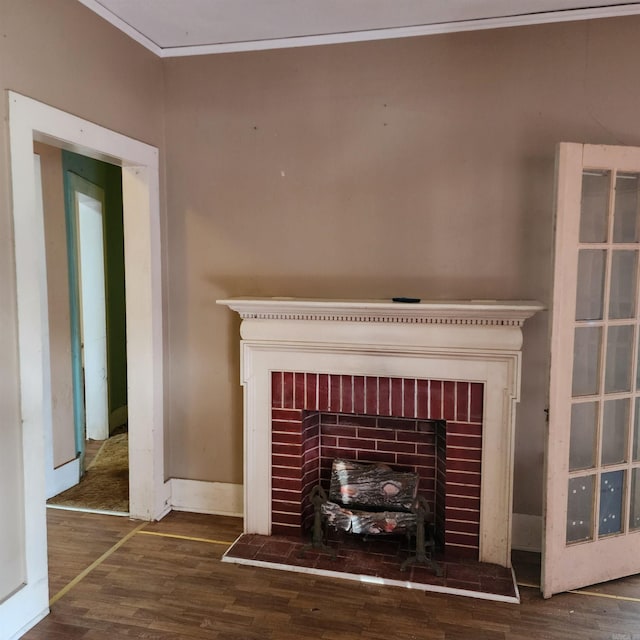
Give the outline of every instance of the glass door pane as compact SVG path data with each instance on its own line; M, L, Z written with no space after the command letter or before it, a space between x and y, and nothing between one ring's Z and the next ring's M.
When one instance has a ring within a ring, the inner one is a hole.
M635 403L634 431L633 439L632 454L632 461L636 462L640 462L640 398L636 398Z
M579 252L578 267L578 281L576 305L576 320L597 320L603 318L603 312L606 251L597 249L584 249Z
M632 472L629 520L629 525L630 529L635 530L640 529L640 468L634 468Z
M584 173L582 183L581 213L580 220L580 243L594 243L605 242L607 238L607 219L610 185L610 171L590 171Z
M594 402L573 403L571 418L570 451L569 469L572 471L591 468L595 466L596 460L598 409L599 403Z
M599 534L601 536L619 533L622 531L623 523L622 513L623 507L624 475L624 471L616 471L602 474L601 475L600 498Z
M608 465L617 464L625 461L627 453L627 442L629 427L629 399L624 399L605 401L602 428L601 465Z
M638 200L639 178L638 174L621 172L616 175L615 198L615 211L613 235L613 241L616 243L635 243L638 239Z
M600 355L602 335L601 327L578 327L575 329L574 346L573 389L572 393L573 397L591 395L598 393L600 381Z
M612 251L612 258L609 303L609 319L618 319L633 318L635 314L636 296L637 251Z
M631 370L633 351L633 345L634 325L624 325L622 326L610 326L608 330L606 365L605 392L610 393L629 391L631 382Z
M582 542L582 541L592 539L593 503L594 496L595 476L591 476L572 478L569 481L568 501L567 510L567 533L566 535L567 543Z

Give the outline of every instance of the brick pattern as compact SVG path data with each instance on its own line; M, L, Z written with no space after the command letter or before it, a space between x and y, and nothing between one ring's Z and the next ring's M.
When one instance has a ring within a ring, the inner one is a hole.
M303 495L303 482L304 468L302 463L307 448L303 440L303 412L299 410L283 409L272 409L272 518L278 527L295 527L300 528L302 524L302 515L300 511Z
M445 517L445 549L456 547L457 554L470 559L478 560L479 542L481 468L482 440L482 423L447 422L446 463L445 492L446 496Z
M483 387L482 383L290 372L272 372L272 474L272 533L299 534L310 526L314 511L307 496L319 480L328 481L332 458L341 456L368 462L385 462L395 467L415 470L420 476L420 491L435 507L437 533L447 553L477 559L479 547L480 468L482 444ZM437 426L441 420L446 421L446 430Z
M434 509L435 513L435 537L438 547L445 547L446 515L446 498L447 494L446 471L447 436L446 429L439 429L436 435L436 457L438 461L445 460L444 464L439 464L436 469L435 479L436 491L437 498Z
M272 407L278 408L387 417L388 416L422 419L443 419L449 421L482 423L484 384L478 383L379 377L286 372L272 372Z

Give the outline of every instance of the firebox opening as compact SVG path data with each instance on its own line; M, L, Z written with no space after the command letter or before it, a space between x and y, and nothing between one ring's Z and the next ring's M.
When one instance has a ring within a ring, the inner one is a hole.
M446 464L446 429L444 420L414 420L399 418L382 418L375 416L358 416L350 414L317 413L320 445L319 456L319 482L328 493L333 460L337 458L344 458L363 463L385 463L395 471L416 473L419 478L418 493L426 499L433 513L438 515L437 531L443 529L444 519ZM306 507L303 534L308 532L312 521L306 514ZM439 544L444 545L444 534L438 537ZM305 495L305 506L309 502Z

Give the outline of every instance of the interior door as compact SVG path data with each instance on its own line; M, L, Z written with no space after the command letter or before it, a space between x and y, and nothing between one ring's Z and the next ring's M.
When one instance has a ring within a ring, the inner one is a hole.
M640 148L563 144L558 149L554 282L551 345L550 400L546 464L546 490L542 585L544 596L640 572L640 371L638 367L639 322L638 293L640 259L639 224Z
M72 369L76 448L80 456L82 471L84 466L85 439L90 438L104 441L108 436L108 409L105 302L103 229L104 191L100 187L68 171L65 177L65 197L67 201L68 264L70 301Z
M85 439L104 440L109 437L109 420L107 362L107 346L104 239L104 205L105 199L103 189L71 173L70 183L74 193L75 213L77 236L77 260L81 353L84 388Z

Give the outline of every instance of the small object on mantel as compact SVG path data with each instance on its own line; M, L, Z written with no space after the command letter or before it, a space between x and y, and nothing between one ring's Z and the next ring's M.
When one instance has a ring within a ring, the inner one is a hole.
M420 303L421 299L417 298L407 297L393 297L392 300L393 302L404 303Z

